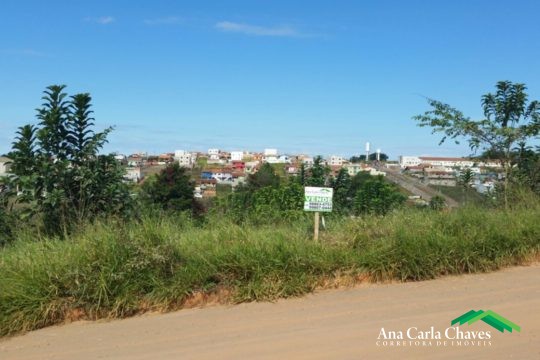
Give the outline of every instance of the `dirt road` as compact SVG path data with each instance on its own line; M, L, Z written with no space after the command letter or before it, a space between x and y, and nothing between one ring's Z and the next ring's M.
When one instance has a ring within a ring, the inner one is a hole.
M394 359L450 358L457 359L540 359L540 265L508 269L495 273L444 278L439 280L404 284L364 285L352 289L330 290L301 298L279 301L275 303L256 303L185 310L162 315L147 315L124 320L105 322L82 322L35 331L26 335L0 341L0 360L15 359ZM501 333L483 322L460 326L461 331L491 331L490 343L472 346L462 341L460 346L449 344L437 346L436 340L429 346L384 346L377 340L381 329L404 332L411 327L427 331L433 326L435 331L443 331L451 325L449 321L472 309L492 310L521 326L521 332Z
M413 194L421 197L428 202L433 196L440 196L444 198L448 206L452 208L458 207L459 203L453 199L428 186L413 178L402 174L396 169L380 169L386 172L386 178L390 181L402 187Z

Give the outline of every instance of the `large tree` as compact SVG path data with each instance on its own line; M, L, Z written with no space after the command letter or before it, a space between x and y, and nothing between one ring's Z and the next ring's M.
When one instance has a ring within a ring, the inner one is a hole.
M334 208L338 211L347 211L351 206L351 199L349 196L349 191L351 187L351 178L347 171L345 168L341 168L336 176L331 179L331 185L334 191L334 199L333 197Z
M270 186L271 187L278 187L280 183L280 177L276 173L274 169L271 164L267 163L263 163L259 170L254 174L249 174L247 181L249 190L253 191L262 188Z
M472 151L481 150L488 150L492 153L499 155L498 159L504 171L504 204L508 207L508 193L513 164L513 148L520 143L525 143L538 136L540 129L540 103L536 101L529 101L525 85L508 81L501 81L496 84L496 92L484 95L481 102L485 118L478 120L474 120L466 116L462 112L447 104L433 99L427 99L431 109L423 114L414 117L420 127L433 127L433 133L442 133L441 145L448 138L454 139L458 144L460 139L466 139Z
M82 222L104 213L117 213L123 211L129 203L129 193L123 181L123 170L112 155L100 155L99 152L105 143L111 128L98 133L94 133L90 94L84 93L69 97L64 91L65 85L54 85L48 87L44 93L42 106L37 111L38 125L26 125L19 128L10 155L13 159L11 171L15 176L13 185L18 189L17 201L26 204L25 208L30 215L37 214L41 216L47 229L53 231L66 230L73 222Z
M385 215L392 210L401 206L406 200L406 196L400 193L396 185L386 182L382 176L377 176L363 182L356 194L355 201L355 210L357 214L370 213L370 214Z
M323 158L319 155L314 158L313 164L309 170L309 173L305 181L305 185L309 186L322 187L327 185L328 178L331 170L324 162Z
M178 163L169 165L153 178L147 180L143 185L142 197L151 203L155 204L165 210L183 211L192 209L194 204L194 185L184 167L180 167Z

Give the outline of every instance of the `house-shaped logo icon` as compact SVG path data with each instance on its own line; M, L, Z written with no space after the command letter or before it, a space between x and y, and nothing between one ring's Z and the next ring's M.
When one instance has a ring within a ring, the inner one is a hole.
M501 332L504 332L504 330L511 332L514 330L520 333L521 327L498 314L490 310L485 311L481 310L476 311L472 310L468 312L451 321L451 325L458 323L462 325L466 323L470 325L476 321L481 320Z

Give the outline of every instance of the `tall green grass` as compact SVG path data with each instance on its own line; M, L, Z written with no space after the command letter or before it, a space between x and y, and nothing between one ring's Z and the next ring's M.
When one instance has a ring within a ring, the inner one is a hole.
M487 271L526 261L540 250L540 206L537 201L508 211L480 209L469 207L447 212L408 209L392 213L385 217L333 218L328 221L328 230L322 232L319 243L312 240L310 218L302 218L296 222L267 225L237 225L226 219L212 218L202 225L181 217L151 217L127 223L112 221L93 224L67 239L33 238L31 234L21 234L13 244L0 250L0 335L4 336L35 329L79 317L92 319L122 317L149 310L168 310L181 308L186 300L196 294L218 293L225 290L229 301L240 302L302 295L313 290L327 280L342 274L367 275L375 281L393 279L404 281L430 279L443 275Z

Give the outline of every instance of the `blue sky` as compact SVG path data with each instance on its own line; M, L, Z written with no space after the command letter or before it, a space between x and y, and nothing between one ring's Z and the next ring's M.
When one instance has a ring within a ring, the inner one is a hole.
M88 92L92 93L97 127L116 126L106 150L127 153L138 151L161 152L179 149L205 150L213 146L227 150L277 148L282 152L349 155L361 153L367 140L395 158L401 154L434 155L466 155L470 153L465 145L438 145L439 137L415 125L411 117L427 110L424 95L448 102L473 117L481 117L480 95L492 91L497 80L507 80L527 83L531 99L540 99L540 30L538 1L397 1L77 1L46 1L2 0L0 11L0 153L7 152L17 127L35 121L35 108L40 105L41 92L49 84L67 84L69 93Z

